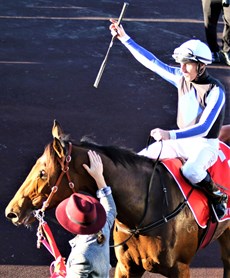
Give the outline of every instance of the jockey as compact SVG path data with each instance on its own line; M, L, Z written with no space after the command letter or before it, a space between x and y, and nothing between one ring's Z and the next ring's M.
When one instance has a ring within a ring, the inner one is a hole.
M165 130L158 128L151 130L150 135L157 141L147 148L138 153L156 160L161 149L161 140L163 140L163 148L161 154L161 159L180 157L184 158L186 161L181 170L182 174L191 184L204 190L212 201L216 213L219 219L224 217L227 205L227 195L220 191L216 185L212 180L207 170L210 167L217 161L218 155L219 143L218 136L223 122L225 111L225 90L223 85L216 79L209 75L206 69L207 65L212 63L212 57L211 52L207 45L195 38L184 43L174 51L173 57L180 67L176 67L170 66L162 62L151 53L139 45L125 33L124 29L120 24L118 27L117 20L111 19L110 29L113 36L116 36L138 61L146 67L156 73L176 87L178 92L178 98L177 121L178 129L172 130Z

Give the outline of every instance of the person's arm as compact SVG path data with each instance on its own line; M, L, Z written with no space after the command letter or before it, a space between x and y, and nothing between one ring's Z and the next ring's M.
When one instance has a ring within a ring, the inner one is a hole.
M181 77L181 72L179 67L172 67L166 64L161 61L153 54L144 48L139 45L132 39L127 35L122 25L118 25L116 20L112 19L109 20L113 23L109 26L112 35L117 37L131 53L134 57L139 62L144 66L154 72L161 76L164 79L172 84L172 85L177 86L177 83Z
M179 129L175 130L164 130L157 128L151 130L150 135L157 141L161 140L176 139L186 138L193 137L203 137L207 136L210 130L213 126L223 107L225 102L225 95L222 89L216 86L210 92L206 100L206 106L202 113L201 117L197 123L186 128Z
M83 166L86 170L95 180L98 188L97 195L106 212L107 217L107 221L109 224L110 229L112 226L117 213L115 203L113 199L111 188L106 184L103 173L103 166L101 158L95 151L90 150L88 153L89 158L90 162L90 168L87 164L83 164Z
M225 103L225 93L220 87L216 86L209 92L207 99L206 100L206 106L203 111L198 123L183 129L173 130L170 131L170 139L176 139L192 137L203 137L207 136L207 135L217 119Z

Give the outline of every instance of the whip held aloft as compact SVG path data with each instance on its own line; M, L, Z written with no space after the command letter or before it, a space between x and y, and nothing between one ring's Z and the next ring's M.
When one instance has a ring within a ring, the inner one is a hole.
M113 45L114 40L116 36L113 36L109 45L109 47L106 54L104 59L102 63L97 76L94 84L94 87L97 88L99 84L101 78L106 65L108 59L109 53ZM129 4L126 1L123 5L123 7L121 12L117 23L118 23L119 26L121 22L127 8Z

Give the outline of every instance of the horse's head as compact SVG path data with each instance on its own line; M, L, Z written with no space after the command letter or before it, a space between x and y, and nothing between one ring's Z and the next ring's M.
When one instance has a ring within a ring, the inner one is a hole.
M97 187L95 181L87 172L82 165L89 163L88 150L94 150L100 154L103 162L103 172L107 183L112 187L113 193L116 203L118 209L125 207L127 213L122 214L121 220L127 219L131 221L130 215L136 215L139 210L143 211L143 200L146 194L142 194L142 190L146 191L146 187L152 171L152 160L137 155L129 150L112 146L102 146L92 142L84 141L74 145L71 144L67 135L65 135L59 124L55 121L52 131L53 141L47 145L42 155L36 162L29 174L8 205L5 212L7 218L11 220L14 225L28 225L34 221L34 211L43 211L47 208L55 208L61 201L70 196L73 191L71 187L74 185L75 191L83 191L96 197ZM134 192L135 206L130 204L134 201L131 197ZM139 185L144 181L145 187ZM124 205L123 199L127 200ZM143 178L143 170L145 174Z
M67 172L70 166L65 164L68 159L69 143L67 143L67 139L58 123L54 120L54 125L52 130L53 140L49 145L47 145L43 153L32 168L29 174L13 198L8 205L5 211L6 217L11 220L13 224L18 225L22 224L27 225L34 221L33 211L42 208L42 207L52 191L57 183L59 183L57 194L53 194L49 204L49 208L55 207L58 203L69 196L73 190L68 186L69 182Z

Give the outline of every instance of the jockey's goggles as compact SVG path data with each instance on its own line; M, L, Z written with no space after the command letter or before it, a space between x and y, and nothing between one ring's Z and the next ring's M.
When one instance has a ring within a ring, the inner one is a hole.
M192 50L187 48L182 48L180 47L175 49L173 54L172 56L178 64L179 63L183 63L194 62L198 62L200 57L194 55Z
M172 56L178 64L179 63L198 62L204 63L205 65L213 63L212 62L212 55L210 50L208 46L199 40L193 39L184 43L179 47L175 49L173 54Z
M187 48L183 48L179 47L174 50L174 54L172 56L178 64L179 63L197 62L200 62L206 64L210 63L210 59L204 58L206 57L201 57L194 54L192 50Z

